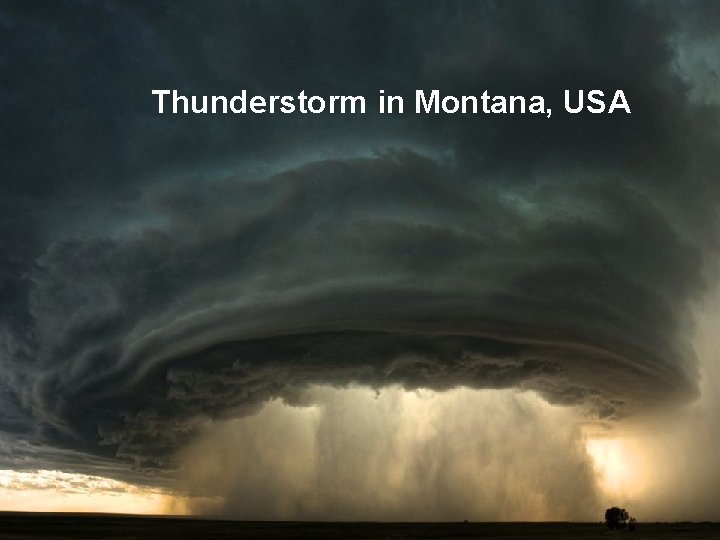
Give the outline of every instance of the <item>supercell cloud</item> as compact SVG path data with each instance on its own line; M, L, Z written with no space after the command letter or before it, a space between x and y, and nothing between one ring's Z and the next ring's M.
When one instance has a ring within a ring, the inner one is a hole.
M717 42L703 24L717 8L711 3L594 2L306 3L217 2L209 9L197 2L39 3L0 8L3 130L0 159L0 397L3 462L14 467L63 468L127 479L159 478L177 466L176 457L208 420L245 417L273 398L304 405L313 385L446 390L459 387L533 390L549 403L577 406L586 418L610 421L687 402L697 396L698 370L692 348L691 305L706 289L718 236L718 111L713 96ZM186 95L285 94L366 95L367 115L158 115L154 88L180 88ZM412 98L415 89L440 89L443 94L543 95L554 115L380 115L373 109L378 89ZM633 113L569 115L563 111L563 89L624 89Z

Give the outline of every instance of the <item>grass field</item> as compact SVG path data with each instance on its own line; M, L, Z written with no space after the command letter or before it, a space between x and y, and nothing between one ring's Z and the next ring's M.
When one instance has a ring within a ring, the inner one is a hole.
M337 523L315 522L246 522L181 518L120 516L115 515L0 513L0 539L120 539L127 540L159 538L176 540L193 539L219 540L224 539L383 539L502 539L531 538L535 540L552 539L606 539L615 538L720 539L720 523L666 523L640 524L635 532L607 530L602 524L574 523Z

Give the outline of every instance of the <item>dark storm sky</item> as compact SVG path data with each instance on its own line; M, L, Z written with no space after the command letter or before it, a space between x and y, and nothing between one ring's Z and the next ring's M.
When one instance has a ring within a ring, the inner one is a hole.
M200 419L245 415L273 396L296 402L308 383L402 385L408 388L518 388L536 390L550 403L579 405L590 418L611 419L687 401L697 394L697 368L690 346L689 303L701 295L713 271L718 228L718 107L706 90L717 75L710 66L687 58L713 58L719 4L653 2L108 2L10 2L0 8L0 344L0 459L10 467L61 467L123 476L172 468L174 453L189 441ZM366 95L371 108L366 115L157 115L155 88L175 88L187 95L281 94ZM374 97L379 89L411 96L414 89L439 89L444 94L544 95L554 115L424 115L380 116L373 112ZM570 115L563 112L563 89L624 89L633 114Z

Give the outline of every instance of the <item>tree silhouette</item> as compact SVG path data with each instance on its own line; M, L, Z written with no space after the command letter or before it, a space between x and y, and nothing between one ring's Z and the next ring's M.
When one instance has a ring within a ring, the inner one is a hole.
M605 515L605 520L606 524L609 529L620 529L624 528L627 524L629 517L628 512L624 509L616 507L611 507L606 510Z

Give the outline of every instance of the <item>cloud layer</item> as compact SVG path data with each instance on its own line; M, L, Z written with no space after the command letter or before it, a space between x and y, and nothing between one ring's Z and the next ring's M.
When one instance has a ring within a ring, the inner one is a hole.
M691 3L681 12L662 3L594 2L405 4L401 3L286 4L219 2L209 10L195 3L136 5L105 2L2 8L0 22L10 40L0 61L8 75L0 99L9 130L3 134L0 222L0 427L8 441L3 459L9 463L53 460L43 447L64 453L84 472L110 466L114 476L164 475L208 419L242 417L274 397L302 405L310 385L451 389L457 387L535 390L551 404L576 405L588 418L609 420L684 403L697 395L697 367L690 344L690 305L705 289L718 232L718 113L705 58L713 58L713 30L698 31L711 4ZM551 119L514 116L217 117L156 115L152 88L181 88L188 94L291 93L304 88L315 93L374 95L379 88L399 94L422 88L458 94L543 94L555 112ZM572 116L561 113L563 89L624 89L634 114Z

